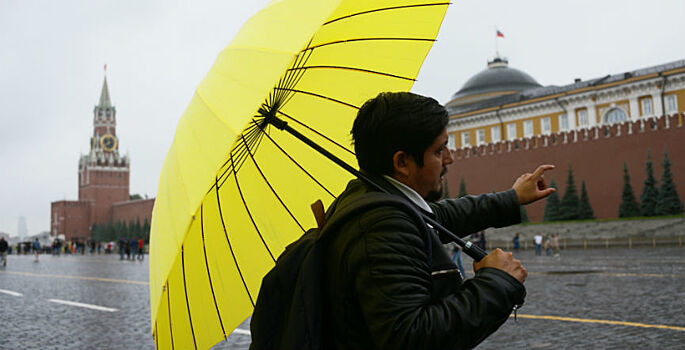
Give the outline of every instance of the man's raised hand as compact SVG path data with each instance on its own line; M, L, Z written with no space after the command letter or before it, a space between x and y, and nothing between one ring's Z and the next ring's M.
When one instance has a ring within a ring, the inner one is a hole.
M547 186L546 182L543 175L545 171L551 170L556 167L553 165L546 164L540 166L532 173L526 173L520 176L514 183L513 188L515 190L521 205L525 205L546 197L556 191L556 189Z

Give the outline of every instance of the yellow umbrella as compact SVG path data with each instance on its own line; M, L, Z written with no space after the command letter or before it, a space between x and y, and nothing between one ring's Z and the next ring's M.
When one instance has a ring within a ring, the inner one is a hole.
M422 63L436 37L448 3L411 0L275 0L246 23L234 39L220 54L210 71L197 89L179 124L163 165L152 219L150 253L150 287L152 328L157 348L209 348L225 338L251 314L263 277L287 245L316 224L309 205L319 198L328 206L352 176L300 141L264 122L265 116L275 116L349 164L357 164L350 146L349 131L358 108L368 99L383 91L406 91L410 89Z

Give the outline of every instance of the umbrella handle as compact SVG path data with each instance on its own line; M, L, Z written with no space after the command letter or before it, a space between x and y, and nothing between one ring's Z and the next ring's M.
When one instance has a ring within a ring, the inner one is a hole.
M377 184L368 177L319 145L296 130L289 126L287 122L275 116L274 113L269 113L264 116L263 123L259 123L259 127L263 130L265 124L271 124L275 127L280 130L286 131L349 172L358 178L382 192L387 193L389 192ZM462 247L463 251L477 262L481 260L487 255L486 251L468 241L462 239L420 211L420 213L425 221L441 233L447 236L457 244Z

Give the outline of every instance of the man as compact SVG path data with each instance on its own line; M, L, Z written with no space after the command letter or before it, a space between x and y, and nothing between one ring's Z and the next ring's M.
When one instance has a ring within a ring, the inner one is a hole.
M40 243L38 238L34 238L36 239L33 242L32 247L33 249L35 262L38 262L39 260Z
M2 260L2 266L5 267L6 265L7 253L9 245L8 244L4 237L0 237L0 260Z
M465 281L440 244L449 243L428 226L417 221L411 211L420 211L436 220L456 234L463 237L491 226L500 227L520 222L520 206L548 196L554 191L545 185L542 174L554 166L541 166L532 174L523 174L509 191L475 197L469 196L429 204L439 198L447 166L454 161L447 147L447 111L433 99L409 93L383 93L361 106L353 126L352 133L356 155L362 172L397 198L404 198L406 207L382 206L359 214L330 235L330 241L326 243L324 290L324 335L326 349L461 349L474 347L506 321L515 305L524 303L525 289L522 283L527 276L527 270L510 254L497 249L474 265L475 277ZM327 213L329 220L337 209L378 190L359 180L352 180Z
M537 256L541 256L542 250L542 245L543 237L541 233L537 233L534 237L535 251L535 255Z

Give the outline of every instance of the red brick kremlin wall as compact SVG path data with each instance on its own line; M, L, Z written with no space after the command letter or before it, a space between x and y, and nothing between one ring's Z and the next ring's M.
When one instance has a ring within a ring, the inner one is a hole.
M139 220L141 225L144 223L145 219L147 219L149 225L151 222L151 217L154 204L154 199L142 199L138 200L134 200L123 202L114 203L112 206L112 221L116 223L118 221L129 223L131 221Z
M52 216L50 219L51 235L65 234L66 240L71 240L80 237L90 237L90 227L89 220L90 202L80 201L71 201L64 200L51 203L51 212Z
M558 167L545 176L548 181L553 178L557 185L561 199L565 191L569 163L574 170L575 184L580 197L581 181L585 180L591 205L597 218L617 218L623 185L623 163L627 164L633 190L639 202L646 176L645 164L647 159L647 150L651 150L654 173L658 187L661 183L663 152L668 151L673 176L681 201L685 198L685 128L683 124L685 114L642 120L609 126L599 126L584 130L559 133L460 149L454 152L455 161L450 167L447 177L451 196L458 195L460 180L463 175L468 194L475 194L510 189L517 176L525 172L532 172L538 165L546 163L554 164ZM537 222L542 220L545 200L526 207L530 221Z

